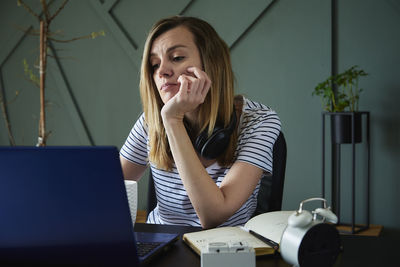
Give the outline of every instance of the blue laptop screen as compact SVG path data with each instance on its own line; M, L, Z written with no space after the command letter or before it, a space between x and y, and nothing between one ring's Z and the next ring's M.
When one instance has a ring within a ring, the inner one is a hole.
M118 150L114 147L1 147L0 155L0 261L17 261L52 263L69 263L90 264L111 262L126 262L131 264L137 261L134 240L134 235L120 162Z

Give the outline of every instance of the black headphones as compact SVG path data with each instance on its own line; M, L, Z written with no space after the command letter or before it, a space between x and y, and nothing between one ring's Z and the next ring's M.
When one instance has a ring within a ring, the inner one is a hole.
M236 128L236 123L237 121L235 109L231 115L231 119L229 125L225 128L219 123L216 124L210 137L208 137L208 127L203 131L199 134L194 143L194 147L199 154L203 157L207 159L215 159L223 153L227 148L229 143L230 137Z

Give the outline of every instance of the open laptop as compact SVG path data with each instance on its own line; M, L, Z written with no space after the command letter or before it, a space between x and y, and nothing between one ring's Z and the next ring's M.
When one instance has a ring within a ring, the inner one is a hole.
M136 266L150 260L146 255L139 254L137 243L157 243L158 252L164 246L172 243L178 238L178 234L144 233L134 233L119 157L118 149L112 147L0 147L0 263L31 265L53 265ZM151 251L149 255L156 255L157 251Z

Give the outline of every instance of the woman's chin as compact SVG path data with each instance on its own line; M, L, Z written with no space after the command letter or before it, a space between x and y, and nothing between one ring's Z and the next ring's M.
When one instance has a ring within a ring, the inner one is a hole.
M173 92L169 92L167 93L162 96L162 100L164 103L165 104L175 96L177 92L171 93Z

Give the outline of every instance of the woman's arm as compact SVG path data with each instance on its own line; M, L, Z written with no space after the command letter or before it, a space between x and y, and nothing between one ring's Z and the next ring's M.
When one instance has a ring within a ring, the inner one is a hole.
M147 154L147 127L144 118L144 114L141 114L135 123L125 142L120 151L120 160L124 177L125 179L138 181L141 178L148 165Z
M124 177L124 179L129 180L133 180L138 181L143 175L147 167L147 166L136 164L128 160L121 156L120 155L120 160L123 173Z
M176 165L184 186L195 210L199 218L203 228L208 228L215 227L229 219L245 202L254 190L258 182L262 175L262 170L248 163L242 162L235 162L219 187L215 183L208 174L197 155L182 123L176 122L165 123L170 146Z
M181 76L180 81L181 85L180 90L172 99L165 104L161 112L164 125L173 157L181 179L193 206L199 218L203 228L209 228L217 226L224 222L236 212L245 202L254 190L258 182L262 175L262 170L248 163L242 162L236 162L226 176L219 188L209 175L200 160L195 150L184 126L183 121L184 115L191 112L203 102L208 91L210 84L208 77L204 77L205 73L196 68L192 68L195 77ZM188 89L190 83L190 91Z

